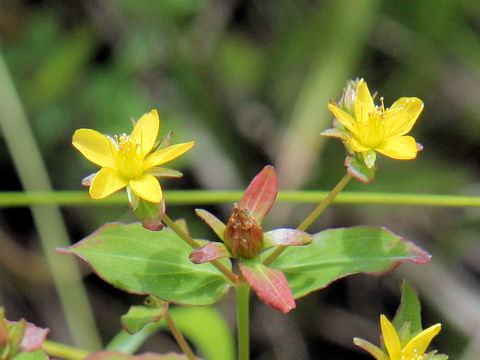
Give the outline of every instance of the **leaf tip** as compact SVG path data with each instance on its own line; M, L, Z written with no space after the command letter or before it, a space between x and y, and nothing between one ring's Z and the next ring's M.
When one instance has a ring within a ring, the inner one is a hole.
M55 247L55 252L59 254L73 254L72 249L71 251L70 247L64 248L57 247L56 249Z

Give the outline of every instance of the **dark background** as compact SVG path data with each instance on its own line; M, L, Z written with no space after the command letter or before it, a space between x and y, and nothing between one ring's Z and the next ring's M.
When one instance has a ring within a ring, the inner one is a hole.
M425 102L425 110L411 134L425 146L415 161L396 161L380 157L376 180L367 186L353 181L346 190L471 195L479 195L480 131L480 5L474 0L359 1L281 0L250 1L194 0L26 1L0 0L0 51L15 86L54 189L79 191L81 178L96 169L71 146L71 136L76 128L87 127L112 135L130 131L130 120L156 107L162 118L162 135L172 128L174 144L195 139L196 147L174 165L186 175L180 180L161 182L168 189L241 189L268 162L277 168L281 189L329 190L343 175L344 151L339 141L318 136L332 121L326 105L330 98L338 99L346 79L364 76L372 92L378 90L387 107L400 96L417 96ZM424 328L440 321L444 328L433 344L453 359L472 360L480 350L479 209L365 205L333 205L310 230L361 224L384 226L416 242L435 256L430 265L404 265L382 279L358 274L298 301L296 310L285 316L253 300L252 359L369 359L352 345L353 335L378 343L380 313L392 317L399 302L399 284L406 277L419 289L424 309ZM0 299L10 319L26 318L52 330L50 339L73 343L40 246L40 239L28 208L5 208L0 210ZM143 298L118 292L82 267L88 294L104 345L120 330L119 316ZM126 206L93 205L61 208L71 242L77 241L108 221L133 219ZM23 190L6 138L0 133L0 191ZM296 226L314 205L276 205L264 227ZM170 216L190 218L192 234L205 237L208 231L194 218L191 206L169 206ZM159 334L141 349L160 352L176 349L168 335ZM233 298L229 294L218 306L234 327ZM8 139L27 151L31 141L18 131ZM229 206L209 207L223 220L228 216ZM5 115L13 106L0 91L0 107ZM86 331L81 347L94 348L94 335ZM35 183L34 165L25 163L27 176ZM82 306L70 303L73 310Z

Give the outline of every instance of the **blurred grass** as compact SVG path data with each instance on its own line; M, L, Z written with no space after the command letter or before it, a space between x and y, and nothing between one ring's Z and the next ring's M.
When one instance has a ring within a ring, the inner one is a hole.
M337 99L348 77L365 77L371 89L383 94L387 106L400 96L417 96L425 101L425 111L412 133L426 147L415 162L396 162L381 158L376 181L368 186L352 182L347 190L396 193L428 193L479 196L480 132L480 5L473 0L363 1L304 0L258 1L183 0L147 1L120 0L79 2L6 0L0 3L0 45L39 148L34 155L42 157L54 189L79 189L82 177L96 170L69 145L74 129L84 127L112 134L130 131L130 117L137 118L152 108L158 108L162 118L162 134L174 129L174 142L197 140L196 150L175 164L186 173L181 181L165 181L165 189L238 189L267 163L272 163L280 170L280 188L327 190L343 175L343 149L337 142L320 138L317 133L331 123L325 104L330 98ZM336 207L326 213L320 226L337 226L361 222L381 223L420 241L451 272L464 294L479 291L478 239L479 209L445 211L425 208L413 211L361 206L352 208ZM64 209L68 229L74 238L85 236L102 222L128 218L121 208ZM313 340L308 349L323 358L367 358L351 351L351 343L326 341L323 330L312 323L305 325ZM33 253L38 242L30 236L36 227L10 208L0 211L1 229ZM459 359L466 358L480 341L480 334L466 333L460 322L451 321L453 336L438 339L439 348ZM26 190L14 169L35 160L16 160L6 150L6 133L0 143L1 191ZM357 310L356 318L370 316L358 302L369 308L373 299L346 291L345 311ZM437 310L435 322L455 316L440 298L426 296L427 305ZM320 310L327 301L323 293L312 296L311 318L323 318ZM426 282L442 281L434 271L427 280L414 277L421 294ZM17 133L8 137L21 149L26 149L29 140ZM25 295L2 284L1 299ZM301 205L287 220L294 224L309 210ZM96 283L90 293L93 303L103 303ZM450 339L466 338L464 349L454 345ZM271 355L264 345L254 350L265 356ZM109 335L104 318L98 326ZM174 210L191 217L188 208ZM370 284L369 294L383 283ZM331 291L340 297L342 284ZM35 174L27 177L34 185L38 180ZM9 269L0 268L0 272L8 279ZM2 113L8 113L13 104L3 106ZM42 309L42 319L52 314ZM346 279L346 288L355 287ZM39 300L33 308L41 308Z

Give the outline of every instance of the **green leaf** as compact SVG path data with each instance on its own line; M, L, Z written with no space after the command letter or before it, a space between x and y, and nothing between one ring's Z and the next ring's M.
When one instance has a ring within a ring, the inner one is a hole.
M312 244L299 247L288 247L270 266L280 270L285 274L292 290L294 297L298 298L325 287L334 280L356 273L369 273L375 275L381 275L392 270L401 263L407 261L422 264L428 262L431 256L411 242L402 238L383 228L358 226L360 227L330 229L314 234Z
M49 359L47 355L46 355L44 351L40 349L32 352L25 352L18 355L13 358L13 360L47 360Z
M120 352L106 351L100 351L102 352L97 352L90 355L83 360L188 360L187 356L182 354L178 354L172 353L164 354L146 353L138 355L133 355L125 354Z
M154 308L146 306L134 306L130 307L128 313L122 316L121 319L122 326L128 333L132 334L137 332L143 328L147 323L158 322L166 312L168 308L167 303L164 303L162 307L154 307Z
M174 307L169 309L169 313L175 323L180 330L195 346L204 357L209 360L235 360L235 351L234 340L229 325L218 310L213 307ZM141 346L148 337L161 329L167 329L166 323L163 318L159 323L149 324L136 334L131 335L123 331L119 333L107 347L107 350L120 351L127 353L133 353Z
M376 167L368 168L366 164L360 159L356 156L348 156L345 161L344 165L346 166L349 173L358 180L364 183L369 183L374 179Z
M410 283L404 280L402 284L401 294L401 303L397 311L397 313L393 321L393 324L397 331L407 323L408 323L409 334L406 334L407 338L402 340L409 340L422 331L421 316L421 307L417 292Z
M188 258L193 249L169 228L156 232L145 230L139 223L127 224L116 223L104 225L88 237L69 248L57 250L60 252L74 254L88 262L100 277L114 286L131 293L154 295L166 301L192 305L206 305L214 303L224 296L230 285L229 280L215 267L209 263L197 265L192 263ZM221 260L228 269L232 268L229 259Z

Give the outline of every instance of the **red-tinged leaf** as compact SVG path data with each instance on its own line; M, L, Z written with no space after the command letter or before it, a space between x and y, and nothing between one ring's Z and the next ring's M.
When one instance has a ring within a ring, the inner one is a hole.
M265 216L271 208L276 198L278 191L278 182L275 170L273 166L268 165L264 167L260 173L256 175L247 188L238 205L240 208L245 208L249 211L250 215L254 217L256 221L260 224Z
M431 256L413 243L383 228L357 226L359 227L330 229L314 234L312 243L307 246L288 247L270 266L283 272L287 278L295 298L302 297L313 291L321 289L337 279L357 273L366 273L379 276L391 271L405 261L420 264L425 264L430 260Z
M47 328L42 328L38 327L32 323L28 322L27 321L24 335L22 340L20 344L20 348L22 352L29 352L34 351L41 348L50 330Z
M225 228L226 228L225 224L215 216L209 212L205 210L201 209L196 209L195 211L197 215L198 216L210 226L210 227L221 240L224 241Z
M189 259L192 248L170 228L166 227L161 231L149 231L145 229L138 223L128 225L118 223L104 225L88 237L81 241L65 249L57 249L57 253L74 254L91 265L94 271L103 279L118 288L131 293L153 295L165 301L191 305L206 305L214 303L224 296L230 286L230 282L223 273L211 264L193 264ZM220 262L230 270L231 264L230 259L221 259Z
M269 248L273 246L297 246L306 245L312 242L313 238L311 235L303 231L295 229L281 228L264 233L264 238L263 249Z
M188 360L188 357L185 355L174 353L162 354L150 353L146 353L138 355L131 355L118 352L110 351L102 351L91 354L83 360Z
M285 276L281 271L269 268L262 264L262 263L250 261L242 261L239 265L242 274L253 289L259 298L271 307L286 313L295 308L296 306L290 287Z
M192 262L196 264L200 264L212 261L221 258L228 257L232 257L232 255L225 245L219 242L208 242L207 244L194 250L189 257Z

